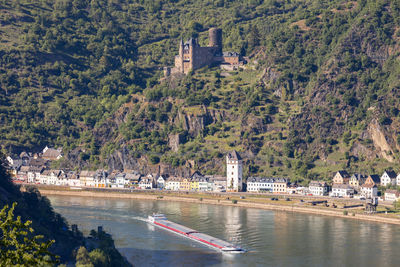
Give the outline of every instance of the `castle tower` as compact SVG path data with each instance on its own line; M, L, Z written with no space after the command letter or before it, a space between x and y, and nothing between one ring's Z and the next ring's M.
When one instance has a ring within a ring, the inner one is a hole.
M192 38L190 38L188 42L189 44L189 70L193 70L195 68L194 64L194 60L196 51L195 50L197 46L197 44L196 39Z
M215 47L217 48L216 53L218 54L222 54L222 30L218 28L210 28L209 31L209 47Z
M184 45L182 37L181 40L179 50L180 65L181 67L180 71L183 73L184 73Z
M180 41L179 52L179 56L183 58L184 43L182 37Z
M233 151L228 153L226 157L227 175L227 191L232 191L237 192L242 190L242 175L243 177L242 168L242 160L240 156L236 151Z

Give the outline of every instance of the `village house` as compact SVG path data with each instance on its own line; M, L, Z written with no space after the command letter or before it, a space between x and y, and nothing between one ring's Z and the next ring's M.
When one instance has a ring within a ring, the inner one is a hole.
M11 171L10 172L10 173L12 177L16 177L18 172L18 171L22 165L22 159L15 157L7 156L8 165L9 165Z
M210 191L221 192L225 192L227 187L227 181L225 176L219 175L207 175L205 176L208 180L208 186L210 187Z
M197 191L199 190L199 186L200 180L204 179L204 177L200 172L196 171L191 175L190 180L191 184L190 186L190 190L193 191Z
M139 172L135 171L129 171L131 172L127 172L125 176L125 185L129 187L137 187L139 183L141 176Z
M104 170L97 170L95 176L94 183L95 181L95 187L100 188L105 188L107 185L107 180L108 172L107 172Z
M298 186L296 190L297 192L297 194L304 195L310 194L309 187L299 186Z
M250 177L247 181L247 191L250 192L266 192L270 193L273 192L274 179L270 178L256 177Z
M165 189L168 190L176 191L180 190L180 184L181 178L173 176L171 178L170 176L166 182Z
M62 173L56 178L55 182L56 184L54 185L61 186L67 186L69 185L68 180L67 174L66 173Z
M85 170L80 172L80 178L81 186L91 187L95 187L95 178L96 172L94 171L89 171Z
M384 186L392 185L396 185L396 176L397 176L395 172L391 170L386 170L382 175L380 179L381 181L381 185Z
M356 173L352 175L349 180L349 185L355 189L359 189L362 184L364 184L365 181L367 177L365 175L357 173Z
M78 172L74 171L68 171L66 174L68 186L81 186L80 180L80 176Z
M364 183L361 188L361 196L365 197L366 198L374 198L378 196L378 194L377 185L375 184L368 183Z
M194 177L190 179L190 191L198 191L199 187L199 181L200 177Z
M9 167L10 166L14 165L17 161L20 161L21 164L19 165L22 165L22 160L15 157L9 156L7 156L6 159L8 163Z
M20 153L19 156L19 157L22 161L22 165L28 165L29 160L30 162L31 157L31 153L26 153L28 152L24 151Z
M180 189L178 190L185 191L189 191L191 186L191 183L189 178L183 178L180 183Z
M203 176L203 177L198 178L198 190L201 191L209 191L213 188L211 187L210 189L209 182L208 178L207 178Z
M34 159L36 158L31 158L31 160L30 160L28 165L31 167L42 167L46 169L47 167L47 163L48 161L44 159L40 158Z
M308 188L310 193L315 196L327 196L329 191L329 187L326 182L320 181L311 181Z
M332 189L331 196L334 197L353 197L354 193L354 190L350 185L346 184L333 184Z
M166 178L165 178L161 175L157 178L156 183L156 187L160 189L164 189L166 184Z
M391 202L398 201L400 198L400 192L397 190L391 189L387 189L385 192L385 193L384 197L385 201L389 201Z
M39 179L41 174L44 169L45 168L41 167L30 166L27 175L27 182L30 183L36 183Z
M297 194L298 185L294 183L290 183L289 185L288 183L287 189L287 193L290 194Z
M22 182L26 182L28 179L29 166L21 166L19 169L15 178L15 180Z
M148 175L147 176L142 178L139 182L138 187L141 189L153 189L154 186L153 182L154 180L152 175L150 174Z
M374 175L369 175L365 181L364 184L373 185L378 185L376 186L380 185L380 177L378 175L372 174Z
M55 185L57 184L58 177L65 172L61 171L62 170L44 170L39 179L40 183L40 184Z
M58 149L48 148L47 146L43 149L42 158L44 159L52 161L59 160L61 157L62 159L62 149Z
M130 181L125 179L126 174L124 173L119 173L115 175L115 183L114 187L119 188L124 188L126 183L127 185L129 182Z
M106 187L109 188L115 188L117 187L116 180L116 175L120 174L118 173L120 172L115 170L108 174L108 176L106 178Z
M287 192L287 186L288 182L287 179L283 178L274 178L273 189L273 193L284 194Z
M344 184L348 183L350 178L349 174L344 170L340 170L342 171L338 171L333 178L333 184Z

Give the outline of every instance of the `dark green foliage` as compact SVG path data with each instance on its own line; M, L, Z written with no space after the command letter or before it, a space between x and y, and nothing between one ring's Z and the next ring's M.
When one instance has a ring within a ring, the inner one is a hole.
M349 150L357 141L372 150L373 142L360 134L373 121L378 121L387 136L396 136L400 104L398 47L399 43L399 4L395 1L382 0L345 3L341 1L311 1L299 3L295 1L112 1L21 1L16 6L4 0L1 7L12 15L0 15L2 33L6 33L0 47L0 143L8 150L30 149L37 151L46 145L63 146L65 153L80 148L83 152L77 158L94 168L107 162L111 154L126 150L132 159L147 158L153 165L162 162L178 168L193 160L196 166L210 173L222 172L223 155L227 149L238 149L250 155L249 172L255 174L280 172L300 178L327 175L319 170L314 174L309 170L315 167L306 158L317 159L316 154L324 159L342 146ZM212 66L190 73L185 77L159 82L162 67L173 65L180 37L197 36L201 45L207 45L207 30L211 27L222 27L224 51L237 51L250 58L249 68L227 73ZM182 134L176 152L169 147L171 135ZM346 151L340 150L342 158Z
M154 155L150 155L149 159L152 164L158 164L160 162L160 158L158 156Z
M51 266L57 262L55 257L49 251L50 246L54 243L54 240L46 242L41 241L44 237L40 235L34 236L34 230L31 226L32 222L30 221L23 222L20 216L14 219L14 210L17 203L15 201L10 209L6 204L0 212L0 232L1 236L0 243L1 250L0 257L0 266L16 266L14 265L23 266Z
M40 195L39 191L34 187L27 187L24 192L10 182L10 177L5 168L3 162L3 156L0 155L0 205L2 209L0 213L0 245L1 249L0 258L0 266L12 266L16 265L25 266L52 266L60 259L61 262L72 261L73 251L76 247L82 246L85 242L81 232L74 232L70 231L66 220L59 214L54 211L48 199ZM92 237L95 237L98 242L99 250L94 250L89 253L90 261L96 266L130 266L115 248L113 240L111 236L103 232L99 234L92 230ZM7 209L11 203L14 203L10 209ZM17 215L16 220L13 214Z

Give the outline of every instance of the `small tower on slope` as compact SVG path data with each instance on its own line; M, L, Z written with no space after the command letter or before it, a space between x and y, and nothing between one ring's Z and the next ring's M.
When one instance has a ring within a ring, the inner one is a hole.
M227 177L227 191L236 192L242 191L243 172L242 171L243 167L242 166L242 160L240 156L237 151L233 150L235 151L230 152L226 155Z

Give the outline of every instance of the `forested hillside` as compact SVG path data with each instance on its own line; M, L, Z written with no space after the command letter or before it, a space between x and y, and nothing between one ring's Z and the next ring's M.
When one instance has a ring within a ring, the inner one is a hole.
M54 211L48 198L41 195L37 188L31 187L21 188L11 182L11 178L5 166L4 157L0 152L0 243L1 247L0 262L0 266L59 266L53 263L62 263L59 267L76 263L76 266L132 266L121 255L115 247L114 242L111 236L103 231L98 231L92 230L89 238L85 237L77 228L71 230L67 221L59 214ZM14 213L8 213L11 209ZM91 252L89 254L86 248ZM45 246L42 244L49 244Z
M397 166L400 156L400 97L400 1L378 0L343 1L241 0L154 1L150 0L21 0L9 1L1 0L0 5L0 88L0 139L5 152L38 151L46 145L62 146L67 155L59 164L64 167L83 168L109 167L155 171L160 166L162 171L185 173L197 169L205 173L223 173L224 152L234 149L240 151L246 163L245 174L287 176L296 180L328 178L333 171L344 168L365 173L379 172L385 168ZM249 58L248 64L240 71L226 72L215 67L202 69L183 77L175 77L160 81L163 66L172 66L180 38L198 37L202 45L207 45L207 31L211 26L223 29L224 51L236 51Z

